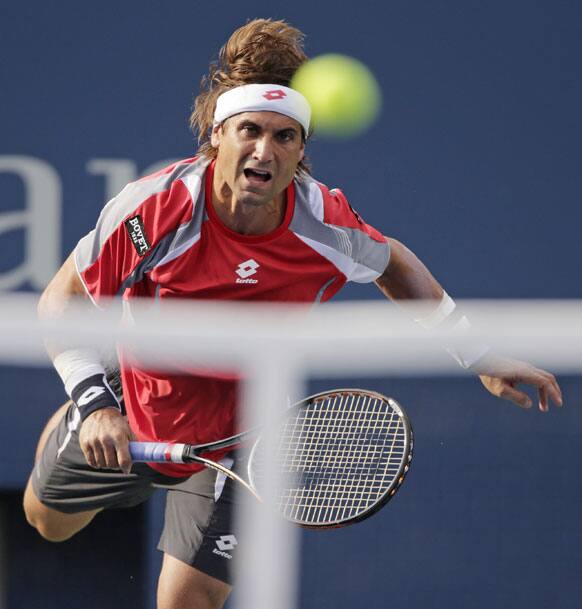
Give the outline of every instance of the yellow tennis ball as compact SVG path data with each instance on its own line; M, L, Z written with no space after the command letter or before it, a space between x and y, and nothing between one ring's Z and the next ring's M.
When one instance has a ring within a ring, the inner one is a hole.
M312 109L312 123L316 132L326 135L345 137L357 135L369 127L378 116L381 105L381 93L380 88L372 72L361 62L351 57L339 54L326 54L315 57L301 66L295 74L290 85L306 97Z

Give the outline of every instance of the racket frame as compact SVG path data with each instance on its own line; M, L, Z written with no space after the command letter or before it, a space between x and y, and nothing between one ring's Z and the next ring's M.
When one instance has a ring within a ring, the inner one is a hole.
M323 530L328 529L339 528L365 520L380 510L394 496L406 477L412 460L414 444L412 427L408 416L397 401L378 392L353 388L343 388L324 391L305 398L288 409L282 418L283 421L293 410L299 410L307 403L315 402L322 398L326 399L335 394L358 395L366 395L384 402L388 402L402 422L404 431L404 444L403 457L398 470L391 483L381 496L365 510L356 516L323 523L308 523L285 516L287 520L303 528ZM259 437L255 442L251 450L247 465L247 476L254 495L258 496L252 466L261 438Z

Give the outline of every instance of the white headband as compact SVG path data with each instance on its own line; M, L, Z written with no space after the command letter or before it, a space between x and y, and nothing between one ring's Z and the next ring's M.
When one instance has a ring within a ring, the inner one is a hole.
M221 94L217 100L213 123L218 124L232 116L244 112L268 111L280 113L294 119L302 125L306 135L309 131L311 109L305 97L297 91L284 86L273 84L250 84L231 89Z

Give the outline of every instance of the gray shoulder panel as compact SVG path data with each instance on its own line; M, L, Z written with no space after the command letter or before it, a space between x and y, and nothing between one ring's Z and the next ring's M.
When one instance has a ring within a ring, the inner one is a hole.
M198 240L203 222L207 219L205 206L204 171L208 164L206 160L201 165L198 161L190 166L190 171L181 173L176 179L182 179L188 188L193 200L193 211L192 218L164 236L156 245L147 257L143 259L129 276L125 280L120 287L118 294L122 294L125 289L138 282L156 267L167 263L183 254Z
M289 227L294 233L311 241L333 250L339 254L339 258L329 257L334 264L340 259L349 258L353 263L348 270L345 263L340 264L342 272L346 272L349 280L358 281L372 281L385 271L389 258L389 246L387 242L379 242L370 237L367 233L356 228L332 225L324 222L324 204L323 195L319 186L314 179L304 179L296 183L295 213Z

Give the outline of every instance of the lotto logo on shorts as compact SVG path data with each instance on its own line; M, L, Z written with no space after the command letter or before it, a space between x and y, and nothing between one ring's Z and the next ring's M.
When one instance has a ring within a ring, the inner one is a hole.
M234 535L228 535L226 536L221 536L219 540L215 542L219 549L223 551L231 550L238 545L238 541Z
M221 536L215 543L217 547L213 549L213 553L228 559L232 559L232 555L226 552L234 549L238 545L238 541L234 535L228 535L224 536Z
M254 284L258 283L258 279L250 278L250 276L255 274L260 266L254 259L250 259L239 264L235 272L238 276L235 283L250 283Z

